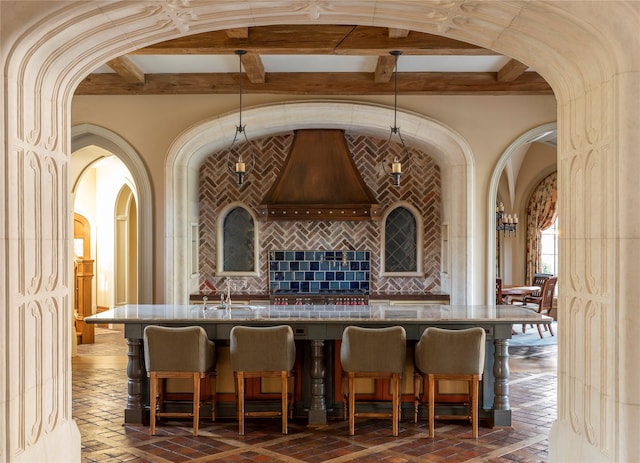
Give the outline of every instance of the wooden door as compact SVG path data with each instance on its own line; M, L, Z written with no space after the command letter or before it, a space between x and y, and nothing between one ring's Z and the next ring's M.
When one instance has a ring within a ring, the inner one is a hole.
M94 343L94 326L84 323L84 318L92 314L92 285L94 261L90 258L90 226L88 220L80 214L74 213L74 250L75 260L74 283L74 311L76 315L76 331L79 344L85 343Z

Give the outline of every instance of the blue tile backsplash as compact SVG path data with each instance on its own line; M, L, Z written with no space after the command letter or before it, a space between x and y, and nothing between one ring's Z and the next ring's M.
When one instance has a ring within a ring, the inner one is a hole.
M295 251L269 251L269 287L271 294L277 290L290 291L296 291L302 293L315 293L325 290L352 290L365 291L368 295L370 288L370 251L346 251L299 250Z

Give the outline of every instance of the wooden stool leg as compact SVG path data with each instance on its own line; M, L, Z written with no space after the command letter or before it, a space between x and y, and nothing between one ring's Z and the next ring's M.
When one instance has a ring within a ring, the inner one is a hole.
M348 380L347 376L343 374L341 380L341 390L343 398L343 421L346 421L348 418L348 409L349 409L348 405L349 397Z
M292 374L289 378L291 382L291 384L289 384L288 407L288 415L289 419L293 419L293 403L294 401L293 394L295 390L295 376L293 375Z
M244 435L245 433L245 381L243 372L237 372L237 375L238 407L239 435Z
M198 437L200 410L200 372L194 372L193 375L193 435Z
M150 375L150 435L155 435L156 417L157 398L158 390L158 378L156 372L151 372Z
M281 373L281 397L282 427L282 433L286 435L288 432L288 378L287 371L283 370Z
M471 410L472 432L472 437L476 439L478 438L478 388L479 390L478 376L473 374L473 378L470 385L471 391Z
M211 377L211 392L210 390L211 396L211 420L215 422L216 416L216 379L217 379L215 374L212 374Z
M428 377L428 405L429 435L430 439L434 437L434 428L435 414L434 410L435 404L435 377L431 373Z
M349 435L352 436L355 434L355 377L353 372L348 372L348 403L349 425Z
M393 373L392 378L392 419L393 421L392 426L392 430L393 436L397 437L399 432L399 416L400 402L399 398L400 392L400 375L397 373Z
M414 423L418 423L418 415L420 399L420 374L414 372L413 390L414 396Z

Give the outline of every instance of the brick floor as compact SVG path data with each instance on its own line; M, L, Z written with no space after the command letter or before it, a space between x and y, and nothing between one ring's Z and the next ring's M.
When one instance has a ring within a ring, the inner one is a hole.
M147 427L139 425L123 425L123 410L126 405L126 347L121 331L97 329L95 344L78 346L78 355L73 360L73 414L82 435L82 462L285 462L289 463L350 462L471 462L514 463L544 462L548 460L548 433L556 415L556 346L511 346L510 395L513 425L512 429L493 429L481 426L478 440L470 439L470 426L460 421L436 421L436 438L428 439L428 423L402 421L398 437L391 437L389 420L357 419L355 437L349 437L347 423L340 420L332 421L324 428L310 428L298 420L290 421L290 435L280 434L280 420L247 419L247 436L237 436L237 422L223 419L215 423L202 419L198 438L191 435L191 422L166 422L158 427L156 436L149 436Z

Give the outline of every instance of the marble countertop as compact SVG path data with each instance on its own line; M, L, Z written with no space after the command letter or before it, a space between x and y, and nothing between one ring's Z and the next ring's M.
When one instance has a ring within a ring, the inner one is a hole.
M488 323L535 324L552 321L550 317L513 305L398 305L379 305L343 306L333 305L295 306L265 305L232 305L231 309L221 309L212 304L205 308L202 304L194 305L159 304L131 304L117 307L85 318L86 323L131 323L148 321L154 323L169 322L173 323L204 322L210 320L214 323L249 321L269 321L290 322L303 321L307 323L356 320L372 322L433 323L439 321L449 323Z

